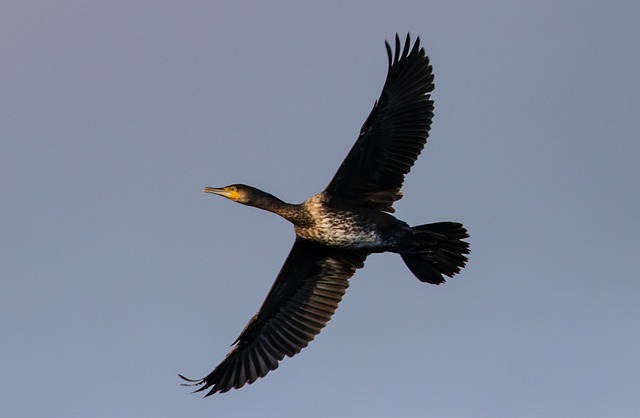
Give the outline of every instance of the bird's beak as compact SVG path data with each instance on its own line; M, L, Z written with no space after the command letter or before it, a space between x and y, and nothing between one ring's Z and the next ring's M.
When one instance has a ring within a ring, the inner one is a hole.
M229 188L223 188L205 187L202 192L214 194L225 197L231 200L236 201L238 201L237 200L239 196L238 192L234 190L229 190Z

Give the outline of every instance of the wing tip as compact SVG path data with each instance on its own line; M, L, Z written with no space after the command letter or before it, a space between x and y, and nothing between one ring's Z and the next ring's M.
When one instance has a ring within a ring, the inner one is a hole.
M417 36L412 47L410 32L407 32L403 48L398 32L395 35L394 40L395 48L392 48L389 41L385 40L385 46L387 53L389 68L401 60L413 55L418 54L426 55L425 54L424 48L421 47L421 40L419 36Z
M211 396L218 392L223 393L231 389L233 387L222 388L219 383L212 382L209 378L210 375L204 378L198 379L192 379L188 378L181 374L177 375L182 379L188 383L181 383L180 386L191 387L198 386L202 385L202 387L196 389L191 392L191 394L194 394L205 391L210 388L212 388L202 397L205 398Z

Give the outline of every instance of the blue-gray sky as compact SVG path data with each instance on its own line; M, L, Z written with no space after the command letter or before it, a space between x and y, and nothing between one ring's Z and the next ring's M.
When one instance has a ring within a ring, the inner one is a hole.
M3 3L0 27L0 415L10 417L340 416L535 417L635 417L640 409L640 286L638 277L640 192L640 4L636 1L461 2L457 1L251 2L225 1L11 1ZM472 257L463 273L439 288L419 283L394 254L376 255L359 271L332 322L307 349L252 386L204 400L180 386L176 373L199 378L216 366L244 325L261 304L293 242L292 227L276 216L201 193L202 187L241 182L263 188L290 202L299 202L324 188L356 137L383 85L387 64L383 41L408 31L420 37L436 71L435 118L428 145L404 185L405 198L396 205L398 216L412 224L449 220L463 221L471 233Z

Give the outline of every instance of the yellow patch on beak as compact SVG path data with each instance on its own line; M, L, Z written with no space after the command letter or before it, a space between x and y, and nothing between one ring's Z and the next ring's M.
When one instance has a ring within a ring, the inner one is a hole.
M235 187L226 187L224 188L227 193L225 197L226 197L231 200L236 201L238 200L240 196L239 192L235 189Z

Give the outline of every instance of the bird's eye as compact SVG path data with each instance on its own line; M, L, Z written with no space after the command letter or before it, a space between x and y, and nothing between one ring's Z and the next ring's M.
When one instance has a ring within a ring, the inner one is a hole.
M236 192L237 191L237 187L235 186L232 186L228 187L228 190L232 192Z

